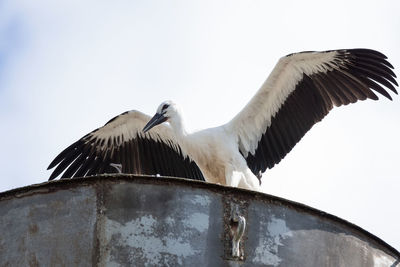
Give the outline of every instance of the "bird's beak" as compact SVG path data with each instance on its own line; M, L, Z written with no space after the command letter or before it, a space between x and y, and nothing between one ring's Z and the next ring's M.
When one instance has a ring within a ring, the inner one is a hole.
M166 121L167 119L164 115L160 113L156 113L152 118L145 126L142 131L145 133L155 126L162 123Z

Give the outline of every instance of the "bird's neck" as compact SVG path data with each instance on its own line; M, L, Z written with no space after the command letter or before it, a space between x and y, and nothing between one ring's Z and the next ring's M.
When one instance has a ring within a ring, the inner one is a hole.
M193 137L192 139L193 133L189 130L186 127L185 121L180 112L178 114L169 120L169 122L171 126L172 127L178 142L182 150L182 151L185 155L189 155L192 150L193 152L193 146L197 144L193 142Z
M177 138L183 143L186 139L186 138L189 134L188 130L187 130L185 125L184 120L180 114L176 114L178 115L171 119L169 121L174 131Z

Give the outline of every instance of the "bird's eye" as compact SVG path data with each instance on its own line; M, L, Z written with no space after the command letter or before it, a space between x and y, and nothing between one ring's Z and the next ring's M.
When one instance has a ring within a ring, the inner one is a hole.
M163 111L169 107L169 104L164 104L161 110Z

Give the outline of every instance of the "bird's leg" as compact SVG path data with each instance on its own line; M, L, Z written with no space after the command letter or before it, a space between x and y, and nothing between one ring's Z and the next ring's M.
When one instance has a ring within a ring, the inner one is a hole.
M239 187L252 190L261 191L260 181L258 177L256 176L255 176L249 169L242 173L243 177L240 181L239 183Z
M110 166L115 168L118 172L120 175L122 172L122 164L110 163Z

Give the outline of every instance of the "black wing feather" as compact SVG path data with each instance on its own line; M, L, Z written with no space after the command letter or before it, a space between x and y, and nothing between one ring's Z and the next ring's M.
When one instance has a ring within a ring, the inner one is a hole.
M86 135L62 151L50 164L48 169L55 168L49 179L52 180L61 175L61 178L69 178L82 177L107 173L116 173L117 169L110 165L111 163L118 164L122 164L122 173L137 174L156 175L180 177L204 181L204 177L196 164L187 157L184 156L179 146L175 144L176 148L172 148L172 144L170 140L153 140L149 135L143 136L138 134L133 138L125 141L122 135L113 136L109 136L108 141L104 138L99 138L95 133L102 130L100 128ZM109 121L106 125L110 123L116 123L118 116ZM126 111L119 116L127 115Z
M286 155L314 124L323 119L334 106L345 105L369 98L374 100L378 99L374 91L392 100L386 88L397 94L394 85L398 86L392 65L387 61L387 57L378 51L366 49L351 49L349 50L337 50L337 56L334 64L338 67L326 72L319 72L308 76L304 74L294 91L288 96L278 111L273 117L270 125L259 141L254 154L248 153L246 160L249 167L255 175L262 172L280 162Z

